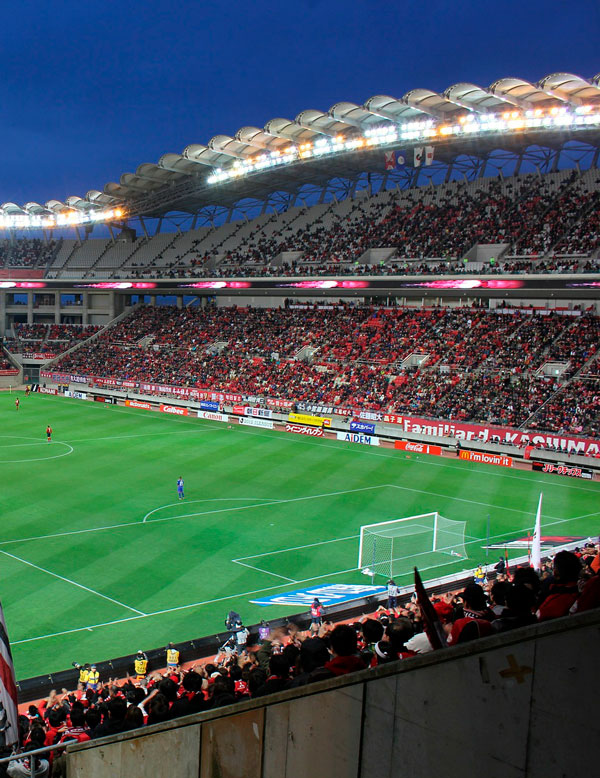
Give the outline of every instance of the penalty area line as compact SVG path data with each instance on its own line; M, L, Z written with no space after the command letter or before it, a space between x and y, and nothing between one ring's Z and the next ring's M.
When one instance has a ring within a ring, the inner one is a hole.
M148 615L139 610L101 593L86 586L35 564L29 561L1 549L0 553L10 558L44 573L81 589L89 593L104 599L133 612L142 617Z

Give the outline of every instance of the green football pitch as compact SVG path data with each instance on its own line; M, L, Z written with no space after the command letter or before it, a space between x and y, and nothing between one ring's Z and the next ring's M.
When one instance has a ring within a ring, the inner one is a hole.
M357 568L359 526L434 511L448 518L466 522L467 559L448 556L423 576L431 578L485 563L488 514L492 538L500 543L527 533L532 528L540 490L544 493L542 524L545 534L585 536L598 533L600 484L583 481L365 446L220 423L38 394L26 397L20 392L21 408L15 411L15 394L0 393L0 477L1 481L0 592L19 679L68 668L72 661L98 661L222 631L224 618L231 608L241 613L246 623L292 614L298 610L284 605L260 607L249 600L321 583L370 583ZM185 478L185 501L177 500L176 479ZM47 423L55 430L51 444L44 439ZM496 561L498 551L490 551L488 561Z

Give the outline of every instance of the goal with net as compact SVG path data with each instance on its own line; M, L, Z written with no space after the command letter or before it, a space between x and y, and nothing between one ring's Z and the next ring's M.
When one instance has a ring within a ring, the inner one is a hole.
M415 565L422 570L448 563L448 557L467 558L464 544L466 522L448 519L435 512L368 525L361 526L359 551L358 568L372 575L381 575L389 579L412 571Z

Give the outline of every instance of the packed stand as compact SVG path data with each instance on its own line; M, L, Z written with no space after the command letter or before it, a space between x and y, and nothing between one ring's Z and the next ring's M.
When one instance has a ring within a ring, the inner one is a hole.
M292 401L306 401L359 409L408 413L423 416L519 426L524 423L561 387L564 380L537 374L546 362L563 356L572 360L572 366L565 375L570 377L597 350L600 319L589 312L576 318L552 312L534 316L517 310L503 313L478 307L417 309L363 307L343 305L299 309L290 304L282 309L141 307L99 337L60 359L55 369L84 375L187 387ZM582 427L589 428L591 419L583 418Z
M529 429L551 429L563 434L568 433L593 437L600 437L600 379L582 379L574 381L561 390L546 404L536 412L534 417L528 423Z
M131 673L125 680L102 678L95 665L75 665L80 676L76 691L54 691L38 705L30 704L26 714L19 715L19 741L23 751L68 742L85 742L245 701L265 698L282 691L298 689L328 679L409 661L413 657L559 618L568 617L600 607L600 545L589 540L573 551L559 551L554 558L543 563L539 572L528 566L510 569L504 556L486 571L481 565L474 571L472 581L459 591L430 597L417 591L412 597L402 596L393 578L387 582L387 602L353 623L333 623L317 597L299 625L293 618L285 627L272 627L263 621L252 636L237 611L229 611L225 620L227 638L213 659L185 668L179 665L179 651L171 642L165 650L166 669L157 672L150 669L147 655L141 650L132 658ZM39 756L39 775L65 776L65 758L60 751ZM24 758L9 768L8 776L20 776Z

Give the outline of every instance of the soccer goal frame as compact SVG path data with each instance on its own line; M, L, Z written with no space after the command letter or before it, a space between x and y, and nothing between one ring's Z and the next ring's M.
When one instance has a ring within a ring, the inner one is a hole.
M438 564L447 563L443 556L466 558L465 543L466 522L448 519L435 512L423 514L361 526L358 559L358 569L373 575L382 575L389 578L409 572L415 564L422 569L434 567Z

